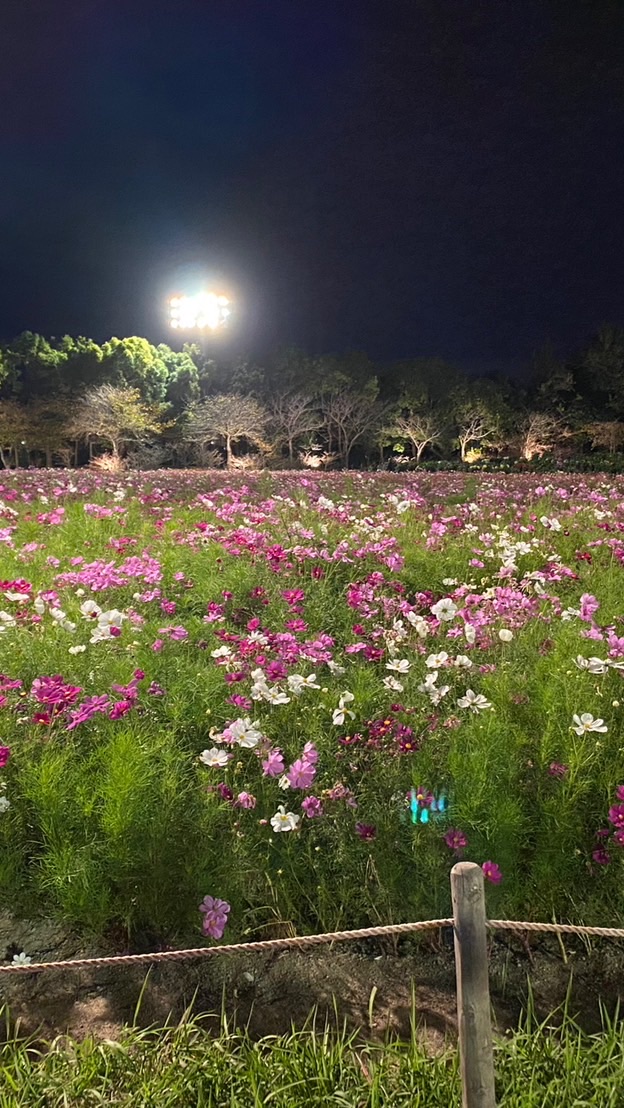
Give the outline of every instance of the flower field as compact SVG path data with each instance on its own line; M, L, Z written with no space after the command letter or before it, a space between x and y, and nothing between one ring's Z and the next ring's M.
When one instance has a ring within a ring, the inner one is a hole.
M256 476L174 471L116 476L86 471L29 471L0 473L0 892L3 907L21 916L53 915L98 934L172 942L195 933L216 940L402 921L449 914L449 868L462 857L484 866L490 914L611 924L621 922L624 837L624 481L618 478L511 476L263 473Z

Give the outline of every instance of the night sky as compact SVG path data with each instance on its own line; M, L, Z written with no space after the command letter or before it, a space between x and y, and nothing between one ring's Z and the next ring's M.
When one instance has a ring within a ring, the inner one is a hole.
M0 132L0 337L6 340L25 328L51 335L84 334L101 341L116 333L166 340L165 301L168 294L203 277L232 294L238 306L229 342L260 357L275 344L295 343L315 352L363 349L379 360L436 354L474 370L517 369L548 339L562 352L584 343L604 320L624 326L624 4L619 0L235 0L12 0L3 6Z

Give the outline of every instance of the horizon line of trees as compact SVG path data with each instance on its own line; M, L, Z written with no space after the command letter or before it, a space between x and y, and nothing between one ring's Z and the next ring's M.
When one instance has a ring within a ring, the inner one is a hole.
M363 351L313 358L297 348L280 349L261 366L246 357L216 362L190 342L177 352L165 344L154 346L142 337L113 338L101 345L83 337L52 340L28 331L0 347L0 465L6 468L28 465L79 465L104 457L113 465L131 464L143 469L166 465L241 466L263 464L298 466L420 464L428 457L458 459L462 464L508 456L528 463L548 455L561 459L597 450L613 455L624 449L624 329L604 325L585 349L561 361L548 346L536 354L522 383L497 374L473 378L438 358L417 358L376 365Z

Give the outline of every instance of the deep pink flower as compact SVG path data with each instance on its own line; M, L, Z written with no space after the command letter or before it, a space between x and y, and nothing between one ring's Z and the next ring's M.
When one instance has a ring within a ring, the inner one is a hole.
M623 801L624 801L624 785L621 785L616 788L616 796L618 800Z
M222 782L215 787L217 792L222 800L229 802L233 800L234 795L232 790L226 783Z
M114 703L109 713L109 719L114 720L120 719L124 716L133 708L134 704L133 700L125 699L126 700L121 700Z
M376 826L362 822L357 822L355 825L355 830L358 837L364 841L368 841L373 840L376 836Z
M492 883L497 885L501 883L502 879L502 872L497 864L488 860L482 864L482 870L486 879Z
M223 935L231 908L229 903L218 898L214 898L210 896L206 896L200 905L198 910L204 915L203 926L203 934L211 937L215 939L220 939Z
M302 802L302 809L306 817L310 819L317 818L323 815L323 806L321 801L315 796L309 794Z
M11 748L4 746L0 746L0 768L4 768L8 762L11 755Z
M624 803L619 803L621 804L614 805L609 809L608 816L609 822L618 828L624 828Z
M592 852L592 858L595 863L599 865L608 865L610 862L610 856L607 850L601 847Z
M561 779L565 777L569 771L569 767L560 763L552 762L549 767L548 774L556 778Z
M450 828L444 836L444 841L449 848L453 850L459 850L467 846L468 840L464 832L455 828Z

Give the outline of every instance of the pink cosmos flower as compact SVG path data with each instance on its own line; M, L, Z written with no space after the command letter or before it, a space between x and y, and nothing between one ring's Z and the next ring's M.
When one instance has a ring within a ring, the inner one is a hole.
M464 832L455 828L450 828L444 836L444 841L449 848L457 851L467 846L468 840Z
M316 775L316 766L303 758L295 760L285 775L291 787L297 789L306 789L310 787L313 782Z
M322 803L316 796L308 795L302 802L302 809L306 817L310 819L321 817L324 811Z
M231 908L229 903L218 898L214 898L210 896L206 896L200 905L198 910L204 915L202 931L204 935L209 936L215 939L220 939L223 935Z
M238 795L235 801L235 806L244 809L254 809L256 806L256 797L246 791L242 791Z
M488 860L482 864L482 870L486 879L492 883L497 885L501 883L503 875L499 867L496 863Z
M376 836L376 826L362 822L357 822L355 825L355 830L358 837L364 841L372 841Z
M11 755L11 748L4 746L0 746L0 768L4 768L7 764Z
M267 757L261 762L264 776L274 777L281 776L284 771L284 761L282 752L279 748L275 748L267 753Z

